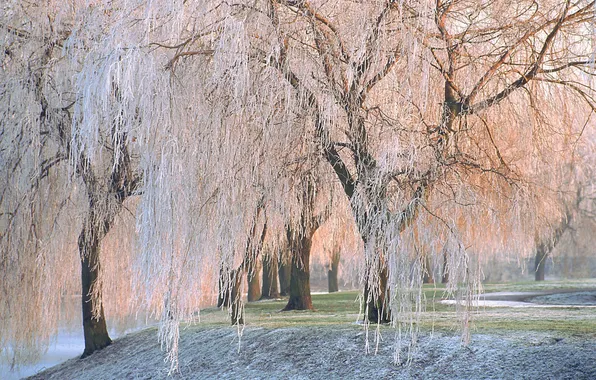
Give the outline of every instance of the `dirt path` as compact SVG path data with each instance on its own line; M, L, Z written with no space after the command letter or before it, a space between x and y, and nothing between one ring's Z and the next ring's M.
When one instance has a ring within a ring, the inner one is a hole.
M527 292L497 292L478 295L474 300L474 305L481 307L516 307L539 308L567 308L571 306L583 308L596 308L596 289L590 288L585 289L563 289L547 290ZM455 300L445 300L441 303L448 304L456 304Z

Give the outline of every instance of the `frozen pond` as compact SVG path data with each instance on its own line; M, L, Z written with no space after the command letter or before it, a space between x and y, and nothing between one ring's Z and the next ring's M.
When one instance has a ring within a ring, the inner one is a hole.
M60 332L53 343L49 346L48 350L41 358L39 362L31 365L25 365L14 371L10 371L10 366L5 363L0 363L0 379L15 380L24 377L30 376L42 370L49 368L66 360L82 354L84 348L84 344L81 327L81 332L70 332L66 331Z
M81 355L84 349L84 344L82 327L82 323L80 329L61 330L50 345L47 351L38 362L30 365L24 365L13 371L10 370L10 365L4 362L0 362L0 380L15 380L30 376L36 373L61 363L69 359L77 357ZM148 327L143 320L131 320L133 326L124 330L110 329L109 333L111 338L114 339L124 335ZM108 321L108 327L111 321Z

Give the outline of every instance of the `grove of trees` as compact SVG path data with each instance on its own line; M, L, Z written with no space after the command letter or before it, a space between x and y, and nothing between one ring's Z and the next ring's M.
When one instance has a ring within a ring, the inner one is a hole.
M576 212L591 213L593 151L596 103L595 57L596 4L587 0L380 0L88 1L8 2L0 9L0 349L20 362L44 347L58 327L62 297L80 288L86 356L110 344L105 314L117 318L131 311L143 309L160 318L159 339L176 369L180 321L192 320L200 308L217 302L229 309L234 323L243 323L242 296L251 281L251 300L288 292L287 310L312 308L309 284L309 261L317 230L333 252L330 271L337 271L338 254L359 254L364 323L410 324L408 314L421 310L421 286L426 273L441 273L450 292L461 298L477 291L480 276L477 263L505 249L525 257L537 251L537 268ZM260 265L267 274L260 289L258 272ZM274 273L279 273L281 289L273 287Z

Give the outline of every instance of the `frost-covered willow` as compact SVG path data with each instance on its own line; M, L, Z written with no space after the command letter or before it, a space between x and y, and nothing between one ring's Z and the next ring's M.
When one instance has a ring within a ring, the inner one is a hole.
M523 1L512 5L510 1L298 1L252 0L248 1L101 1L35 6L9 2L0 22L3 48L1 90L3 177L2 188L2 270L11 273L3 299L0 323L8 324L7 315L22 317L31 298L41 310L56 310L60 286L30 289L38 297L21 298L14 292L21 274L34 284L49 276L53 282L72 274L73 265L59 266L78 243L82 256L96 260L89 292L94 322L114 303L146 309L160 318L159 336L175 369L181 320L192 320L203 304L214 300L221 275L242 269L259 254L257 241L279 249L296 235L288 232L310 229L331 210L338 193L343 192L362 243L364 267L360 270L366 323L389 321L414 335L416 312L422 310L421 286L424 254L448 276L450 290L469 296L477 287L478 277L471 257L509 248L524 253L534 244L536 210L548 206L544 183L561 177L548 171L542 156L561 169L570 158L564 153L593 122L589 116L594 108L592 45L593 2ZM8 325L1 333L2 343L26 345L42 332L40 318L25 325ZM119 240L110 234L121 234L129 242L118 267L114 252L104 253ZM127 226L109 229L131 207L136 220L136 232ZM120 269L129 280L119 291L117 277L106 273L107 267ZM342 229L345 223L331 222L329 229ZM225 275L226 288L237 279ZM38 259L43 252L51 253L43 263ZM99 267L99 257L110 261ZM56 227L70 232L57 235Z
M593 2L520 2L514 6L504 1L425 1L333 2L261 2L235 5L236 15L250 31L251 63L277 69L280 80L293 88L296 113L301 109L312 118L321 155L330 164L351 203L353 214L365 247L366 272L363 278L368 320L389 320L392 310L394 323L420 305L419 298L404 302L419 286L420 270L411 271L415 240L407 239L408 230L415 228L418 217L428 222L416 234L442 254L451 289L469 283L469 294L477 282L468 256L472 246L477 253L503 249L503 243L522 253L533 244L533 215L550 197L542 195L536 205L536 192L544 192L541 157L547 156L554 164L568 160L566 143L578 138L593 109L592 42L580 37L591 29L594 12ZM475 223L481 217L488 224Z
M91 60L93 56L88 41L77 40L74 25L82 15L77 8L63 8L54 4L39 6L16 2L5 4L0 25L2 36L1 106L3 159L1 252L4 294L0 320L8 326L2 329L2 352L19 362L26 348L43 346L56 330L61 303L74 294L82 292L83 327L85 339L84 356L110 344L104 317L100 256L101 244L121 210L126 199L136 194L141 182L136 163L138 159L132 150L136 136L129 133L131 121L126 120L126 96L108 74L95 70L91 85L85 90L80 82L85 82L85 68L73 52L79 52ZM90 99L102 105L105 112L88 112ZM109 89L107 94L97 90L102 86ZM72 284L78 285L80 291L74 291Z

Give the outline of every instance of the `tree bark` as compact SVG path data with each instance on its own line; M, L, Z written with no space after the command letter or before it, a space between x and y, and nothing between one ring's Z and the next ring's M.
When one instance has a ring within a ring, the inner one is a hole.
M241 285L242 281L243 273L242 269L237 269L232 271L231 275L232 281L232 285L230 293L231 299L231 325L244 325L244 316L241 297L242 297L241 290Z
M262 264L263 268L262 275L262 290L261 299L272 299L280 297L278 283L278 268L277 259L273 258L269 255L264 255Z
M79 237L79 250L81 258L82 299L83 332L84 336L85 348L81 358L86 357L96 351L106 347L112 343L107 330L103 306L100 300L96 300L92 295L94 285L98 287L97 280L100 269L100 262L99 258L100 248L100 243L97 236L91 236L95 233L84 228ZM99 314L94 317L93 310L99 310Z
M545 279L545 266L547 255L545 251L545 250L539 248L536 252L535 259L535 281L544 281Z
M261 297L260 270L260 261L256 257L255 260L249 263L247 272L248 288L247 298L248 302L253 302L258 301Z
M333 253L331 260L331 266L328 272L328 293L339 292L338 271L340 259L340 255L338 251Z
M371 285L369 278L365 283L364 295L365 303L364 305L365 309L363 314L365 315L369 323L389 323L391 320L391 315L388 302L388 290L387 286L388 278L388 271L386 265L381 268L372 268L370 269L378 271L378 281L375 288Z
M312 310L313 308L310 290L310 252L312 244L312 236L315 230L309 230L299 236L293 236L292 253L291 273L290 286L290 296L287 304L283 311L296 310Z
M278 261L278 269L280 288L280 296L288 296L290 293L290 283L291 275L292 271L291 264L283 259L281 254Z
M573 218L573 214L570 208L568 207L565 215L554 229L549 236L541 238L538 234L535 237L536 246L535 265L535 281L545 281L545 267L547 258L550 253L557 245L565 232L570 228ZM575 202L574 207L577 211L582 198L578 192Z

